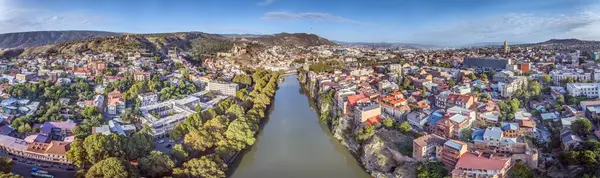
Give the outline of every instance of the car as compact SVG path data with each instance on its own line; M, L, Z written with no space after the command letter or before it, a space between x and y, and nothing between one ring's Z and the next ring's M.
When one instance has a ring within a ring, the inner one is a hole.
M162 139L160 140L156 143L160 144L164 143L164 140Z
M68 168L65 170L70 171L74 171L74 169L72 168Z
M169 149L173 146L170 144L169 144L165 147Z

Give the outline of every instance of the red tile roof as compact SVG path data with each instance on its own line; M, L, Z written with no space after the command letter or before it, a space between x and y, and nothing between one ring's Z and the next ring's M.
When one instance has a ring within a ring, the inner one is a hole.
M351 106L356 106L357 102L364 98L366 98L366 96L362 94L355 94L357 95L352 95L347 97L348 101L349 102Z
M456 165L457 168L475 169L484 170L500 170L504 169L506 164L507 165L509 161L510 163L510 158L498 157L493 157L489 158L484 156L479 156L471 153L467 153L462 155Z
M381 122L381 118L380 118L377 116L373 117L372 117L368 119L366 119L368 120L364 123L368 125L373 125L377 123Z

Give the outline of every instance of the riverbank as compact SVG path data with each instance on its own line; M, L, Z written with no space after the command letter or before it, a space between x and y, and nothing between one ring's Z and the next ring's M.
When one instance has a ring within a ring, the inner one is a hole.
M352 156L330 133L328 128L320 124L316 114L309 106L309 101L301 92L301 88L294 75L286 77L285 81L281 83L276 93L273 107L257 138L256 142L240 155L231 168L230 177L341 177L358 178L369 177Z
M322 121L327 127L337 140L349 150L357 161L361 163L361 167L373 177L416 177L416 161L410 157L412 148L412 136L403 134L392 128L378 128L370 138L362 141L358 140L358 130L352 119L342 115L337 106L333 92L324 92L318 87L320 82L317 75L312 72L300 71L298 78L306 97L311 101L311 105L318 114Z

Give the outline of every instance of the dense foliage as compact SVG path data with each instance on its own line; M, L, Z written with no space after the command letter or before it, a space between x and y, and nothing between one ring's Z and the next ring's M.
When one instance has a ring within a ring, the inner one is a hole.
M259 128L260 120L266 117L265 113L267 109L271 104L277 85L280 73L272 72L260 69L256 69L251 76L250 80L245 77L240 77L238 82L246 83L251 80L253 87L253 91L239 93L242 97L226 99L218 103L217 106L189 116L187 120L181 123L169 134L171 138L178 140L183 138L185 145L175 145L172 155L178 162L184 163L173 170L173 177L225 177L225 172L227 168L226 162L230 160L236 152L240 151L251 145L253 145L256 139L255 135ZM199 154L204 156L198 158L194 158L187 160L191 154Z
M442 164L438 162L422 162L424 163L420 163L417 167L417 177L420 178L442 178L446 176L448 172L444 168Z

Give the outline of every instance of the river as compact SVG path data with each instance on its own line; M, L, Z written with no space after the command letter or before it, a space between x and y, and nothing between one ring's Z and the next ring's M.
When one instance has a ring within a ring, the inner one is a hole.
M249 178L294 177L303 178L340 177L344 178L365 177L370 177L360 166L360 165L347 149L334 138L331 133L319 120L315 111L311 110L307 97L301 93L300 86L295 74L286 77L284 82L280 84L275 96L274 109L270 114L269 119L260 133L256 142L249 151L245 153L237 165L233 167L234 171L230 177L237 178Z

